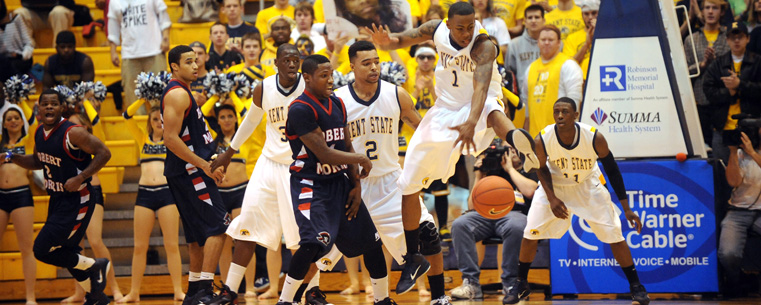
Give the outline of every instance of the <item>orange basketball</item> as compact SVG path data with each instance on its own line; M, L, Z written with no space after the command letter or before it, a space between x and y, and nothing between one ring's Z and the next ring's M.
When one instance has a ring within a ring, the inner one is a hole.
M510 183L502 177L496 176L488 176L478 181L473 188L471 195L474 208L481 216L491 219L498 219L508 214L514 206L515 200L514 190Z

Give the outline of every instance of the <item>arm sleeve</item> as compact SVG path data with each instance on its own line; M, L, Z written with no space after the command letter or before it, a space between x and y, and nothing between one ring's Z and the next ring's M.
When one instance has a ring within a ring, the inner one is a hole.
M611 151L607 156L601 159L600 160L603 166L616 195L619 200L628 199L623 179L619 168L613 156Z
M93 126L97 125L99 122L99 115L97 111L89 100L86 100L82 103L88 118Z
M289 124L289 129L299 136L302 136L308 133L313 131L319 127L316 120L316 115L313 109L309 106L300 103L296 103L289 107L288 117L288 121L295 122L299 123Z
M583 73L579 65L574 60L570 59L564 63L561 69L561 74L560 78L561 82L561 86L558 91L559 97L564 96L571 98L576 102L578 107L582 97L583 77Z
M109 1L108 16L108 27L109 29L107 39L117 45L120 45L120 35L121 25L120 27L121 19L121 12L117 8L116 1Z
M145 101L144 99L138 99L135 103L131 104L123 114L125 120L125 124L129 132L133 136L140 146L142 141L145 137L143 130L139 127L133 117Z
M215 95L214 95L205 102L201 107L202 114L206 117L212 116L211 115L211 114L214 108L214 106L219 99L219 96Z
M244 116L248 110L249 107L247 107L246 103L238 97L236 93L233 90L230 94L230 97L233 103L233 105L238 116L240 118ZM255 107L253 108L257 108L259 107Z
M231 148L236 150L240 150L240 149L248 139L262 120L264 115L264 110L258 107L254 106L250 110L244 118L233 138L230 145Z

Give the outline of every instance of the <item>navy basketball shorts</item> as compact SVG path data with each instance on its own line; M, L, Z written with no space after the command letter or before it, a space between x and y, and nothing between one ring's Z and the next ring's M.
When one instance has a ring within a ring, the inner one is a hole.
M183 226L187 243L198 243L199 246L204 246L207 238L225 233L231 220L230 216L227 212L224 204L214 180L206 175L202 171L198 171L190 175L183 175L172 177L167 177L167 183L177 206Z
M139 185L137 194L136 205L144 207L152 210L157 211L165 206L173 205L175 201L168 185L164 184L164 185L147 186Z
M223 201L226 207L226 211L231 214L234 209L240 209L242 206L243 200L248 182L248 180L238 185L230 187L219 187L219 191Z
M0 189L0 210L10 214L13 210L24 207L31 207L34 205L33 196L29 186L22 186L18 187L9 189Z
M299 229L300 239L299 245L310 244L318 244L321 248L321 253L316 257L321 257L328 253L334 244L346 257L356 257L376 247L380 247L382 243L366 206L362 203L356 217L349 221L346 215L346 205L351 185L348 177L342 175L337 177L318 180L305 179L291 176L291 191L295 217Z
M58 262L58 256L56 251L62 251L68 253L74 252L78 253L82 250L79 245L85 234L94 210L95 203L91 195L92 190L90 184L78 191L80 192L67 193L50 197L48 216L46 221L35 240L33 248L37 259L46 263L61 267L71 268L76 264L76 260L73 261L74 265L67 265L73 262L70 260L64 264Z
M91 199L95 202L94 203L99 205L104 208L104 197L101 185L92 185Z

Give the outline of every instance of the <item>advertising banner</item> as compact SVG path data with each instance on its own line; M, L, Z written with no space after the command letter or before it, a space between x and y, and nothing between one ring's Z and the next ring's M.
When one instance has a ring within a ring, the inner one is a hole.
M629 205L639 216L644 226L640 235L628 223L623 214L620 214L624 237L630 248L641 281L650 293L718 292L718 264L716 250L716 224L714 208L713 168L706 160L691 160L686 162L668 161L618 161L626 185ZM568 233L560 239L550 241L550 261L552 294L601 293L629 293L629 286L623 271L614 258L610 247L597 239L587 223L574 216ZM620 204L608 183L614 201L620 210Z

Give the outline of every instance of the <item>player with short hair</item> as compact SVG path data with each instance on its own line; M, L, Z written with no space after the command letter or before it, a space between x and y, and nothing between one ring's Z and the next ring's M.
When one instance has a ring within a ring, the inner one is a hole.
M94 210L95 202L90 196L92 192L91 177L99 171L111 157L110 151L102 141L92 135L83 127L61 117L67 106L63 95L51 89L46 89L40 96L38 109L42 128L38 128L35 134L35 146L33 155L15 155L11 150L5 154L6 163L10 161L26 169L44 169L44 184L49 197L49 209L46 221L34 242L33 251L37 260L58 267L67 268L86 293L86 304L107 304L111 301L103 292L106 285L106 278L111 265L108 259L104 258L95 259L81 255L81 248L79 244L84 236Z
M402 214L408 252L405 258L406 263L400 280L397 285L397 294L409 291L414 285L416 278L427 272L431 266L417 250L419 232L418 223L420 217L419 192L437 179L448 180L454 173L456 163L462 153L479 152L487 148L496 134L517 149L525 160L524 166L527 171L538 166L533 149L533 141L526 131L516 128L505 114L501 99L501 77L495 60L498 52L497 46L489 39L485 29L476 20L473 6L465 2L457 2L448 9L448 18L444 20L431 20L415 29L391 35L388 28L371 28L373 39L381 49L396 49L413 45L432 39L439 54L439 59L435 72L438 101L428 112L413 136L408 147L402 174L399 183L403 193ZM446 160L445 167L437 163Z
M289 141L294 161L290 166L290 188L294 212L300 235L300 247L293 255L278 305L294 304L293 297L306 275L310 265L326 254L334 245L348 257L364 255L365 265L370 275L376 304L395 304L388 296L388 276L380 239L361 197L362 190L360 179L366 177L372 168L372 162L366 155L355 153L351 141L350 130L347 126L346 108L341 100L333 94L333 69L327 57L320 55L310 55L302 62L302 71L305 83L305 92L289 105L285 134ZM358 169L357 164L362 165L362 173Z
M642 226L639 216L630 209L622 175L604 136L593 127L582 123L577 123L578 115L576 104L571 98L563 97L554 102L553 115L555 123L544 128L535 140L536 150L540 163L538 174L540 185L534 195L528 215L520 250L518 280L508 289L503 304L514 304L527 297L530 292L527 280L529 270L536 253L538 240L550 238L557 239L563 236L571 225L570 212L586 221L600 241L610 244L613 255L629 281L633 304L648 305L650 300L644 287L639 281L629 248L623 236L619 217L609 193L602 180L602 174L597 163L599 159L622 206L627 220L640 233ZM572 159L577 160L574 169L568 166Z
M213 297L212 283L224 242L224 233L229 225L230 219L216 184L224 178L223 169L211 170L210 161L214 152L214 140L208 129L203 116L191 93L189 85L197 76L196 53L188 45L178 45L168 52L168 61L172 74L172 78L165 89L161 99L161 113L164 126L164 143L167 149L164 172L182 220L190 258L190 268L188 291L182 304L197 304L201 301L207 301Z

